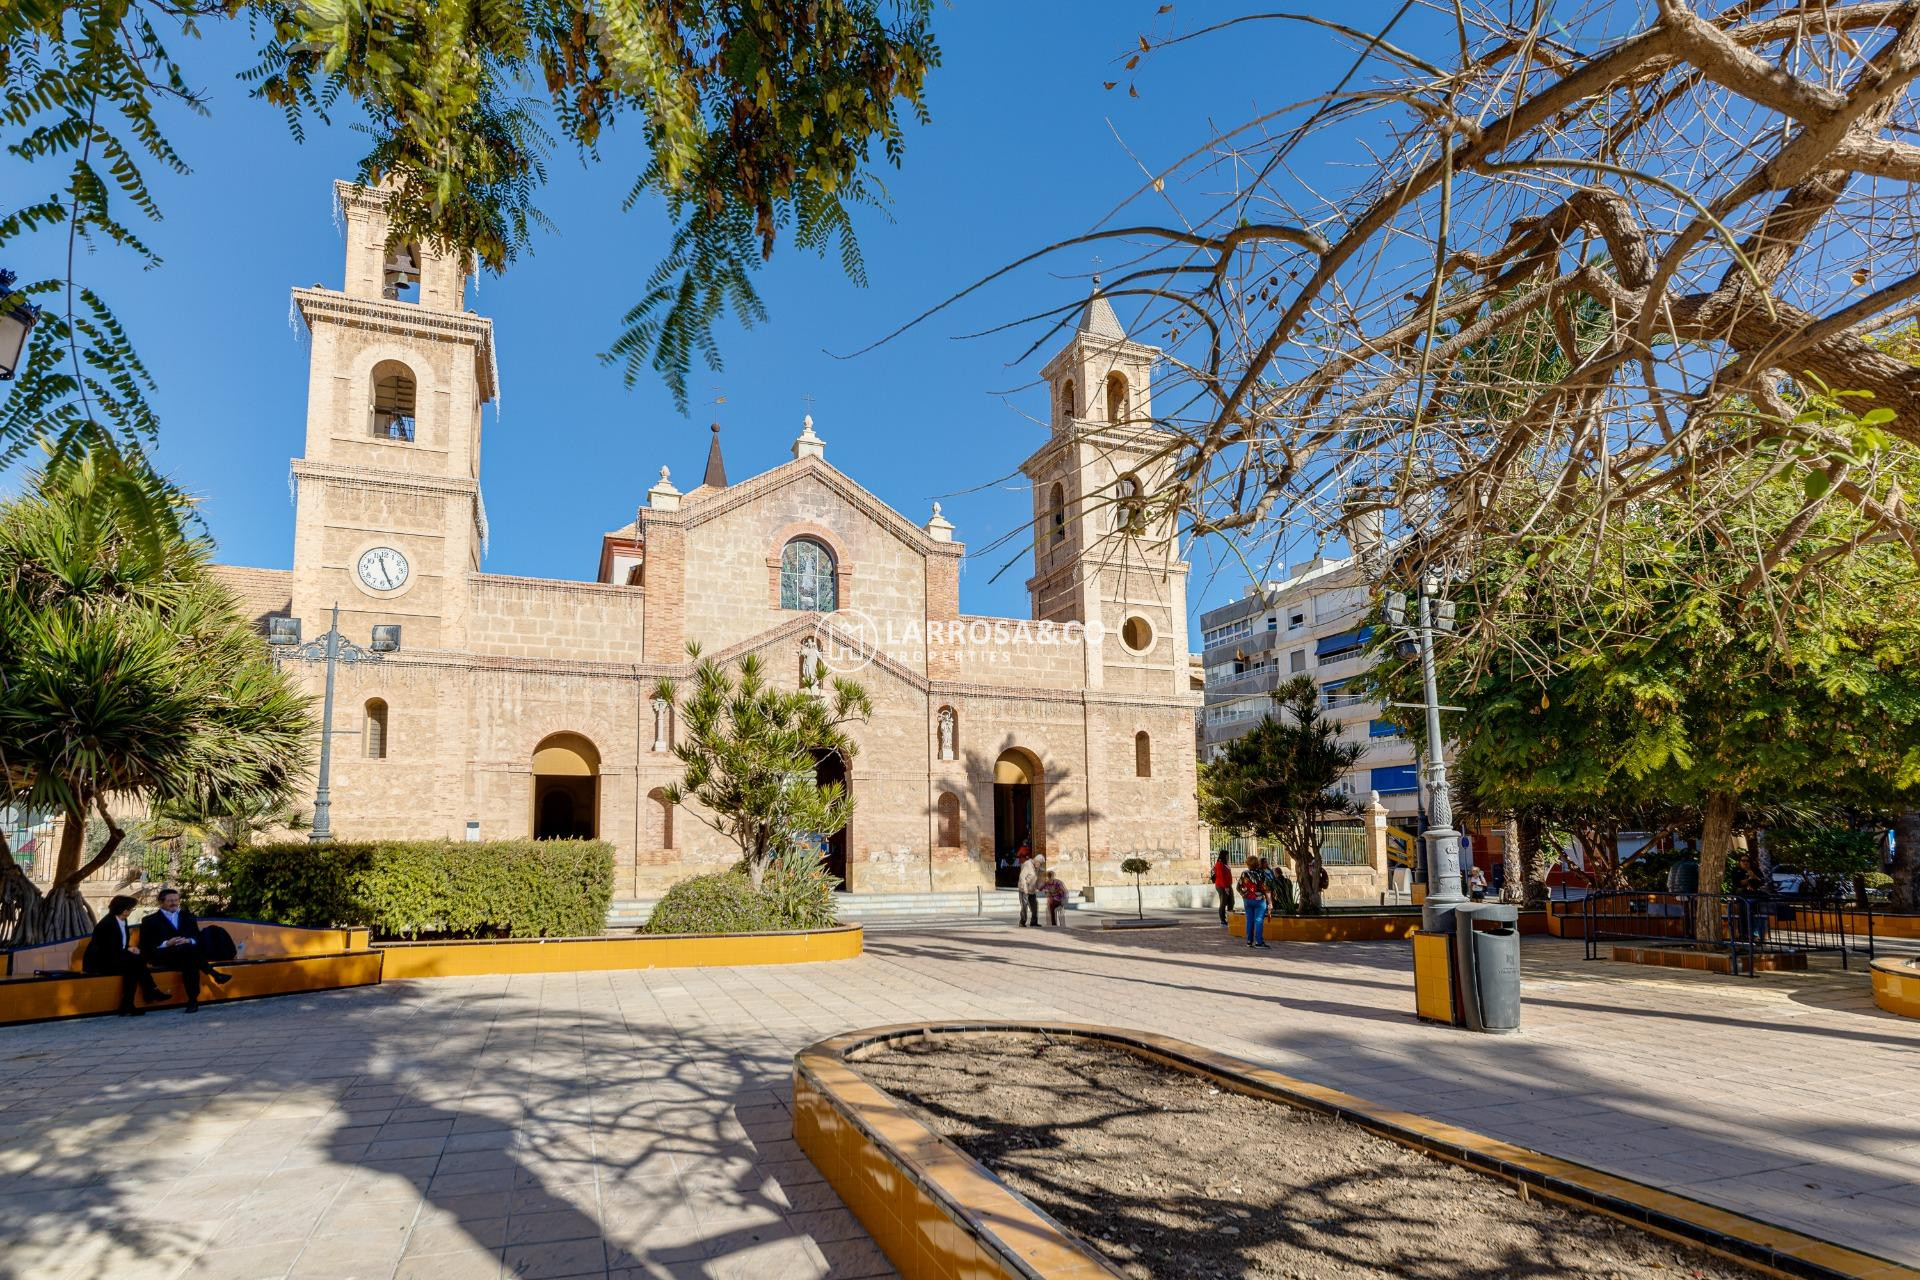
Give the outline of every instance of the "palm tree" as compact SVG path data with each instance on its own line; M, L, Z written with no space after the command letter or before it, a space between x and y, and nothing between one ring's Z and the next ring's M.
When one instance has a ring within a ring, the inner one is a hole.
M5 846L6 895L24 899L8 923L15 946L83 934L93 922L79 885L114 854L124 836L111 806L142 802L232 812L283 801L306 770L313 727L306 699L270 663L258 638L208 569L209 543L187 532L190 503L168 486L162 506L125 501L128 487L164 483L128 478L135 467L108 444L97 442L82 459L33 477L28 495L0 505L0 802L64 814L52 883L43 896L25 880ZM96 814L108 829L107 842L91 858L84 856L86 820Z

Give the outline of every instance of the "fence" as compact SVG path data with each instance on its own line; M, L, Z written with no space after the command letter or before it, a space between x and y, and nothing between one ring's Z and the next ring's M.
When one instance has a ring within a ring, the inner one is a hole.
M1756 973L1755 957L1768 954L1837 954L1844 968L1850 968L1850 956L1858 952L1871 960L1874 953L1872 910L1861 912L1836 903L1749 895L1650 892L1642 891L1594 891L1578 903L1587 959L1599 958L1602 944L1633 942L1673 943L1727 954L1733 973ZM1718 920L1717 930L1702 930L1702 920ZM1719 935L1709 942L1699 936L1703 931ZM1855 918L1850 932L1847 916Z

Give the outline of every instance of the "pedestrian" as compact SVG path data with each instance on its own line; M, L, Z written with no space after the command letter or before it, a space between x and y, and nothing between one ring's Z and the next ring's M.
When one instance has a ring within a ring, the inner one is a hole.
M109 901L107 916L98 922L82 956L82 970L88 974L115 975L121 977L121 995L118 1011L121 1016L140 1015L146 1011L134 1002L137 988L149 1004L162 1003L171 998L154 981L127 922L137 899L127 895L116 895Z
M1228 917L1233 905L1233 877L1230 869L1228 852L1223 849L1217 852L1216 860L1212 869L1212 883L1216 889L1219 917L1223 929L1229 927Z
M1483 901L1488 887L1488 882L1486 874L1479 865L1471 866L1467 879L1469 893L1472 900L1476 902Z
M1267 948L1263 932L1270 888L1261 857L1257 855L1250 855L1245 869L1239 878L1237 885L1245 912L1247 946L1252 947Z
M1043 857L1036 856L1025 859L1020 867L1017 887L1020 901L1020 926L1039 927L1039 891L1045 872L1045 861Z
M1064 883L1051 870L1047 870L1041 885L1041 891L1046 898L1048 911L1048 924L1053 927L1060 927L1062 923L1060 914L1066 902L1067 891Z

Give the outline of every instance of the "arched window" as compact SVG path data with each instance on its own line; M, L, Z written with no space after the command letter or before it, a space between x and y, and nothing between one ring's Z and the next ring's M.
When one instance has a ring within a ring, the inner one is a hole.
M838 609L836 567L832 553L825 545L813 539L802 537L788 542L782 552L780 578L780 604L782 609L827 612Z
M1066 536L1063 487L1059 482L1051 486L1048 508L1048 520L1050 541L1056 544L1064 541Z
M1127 473L1121 477L1116 487L1115 516L1115 530L1136 535L1143 530L1145 505L1143 486L1138 476L1132 473Z
M653 827L653 835L656 848L664 850L673 850L673 807L662 788L655 788L648 793L649 818Z
M1075 415L1076 405L1075 382L1071 379L1067 379L1062 384L1060 402L1060 418L1063 423L1071 422Z
M399 361L384 361L375 366L372 375L372 406L371 429L373 436L380 439L410 442L415 439L416 383L411 370Z
M1152 776L1151 765L1151 747L1149 735L1143 731L1136 733L1134 741L1136 777L1147 778Z
M1116 371L1109 374L1106 380L1106 405L1108 421L1115 423L1122 422L1127 418L1129 410L1128 395L1129 389L1128 382L1124 374Z
M388 708L383 699L375 698L365 703L365 755L372 759L385 759L388 753Z
M962 837L959 800L953 793L940 793L937 802L938 845L944 848L962 847Z

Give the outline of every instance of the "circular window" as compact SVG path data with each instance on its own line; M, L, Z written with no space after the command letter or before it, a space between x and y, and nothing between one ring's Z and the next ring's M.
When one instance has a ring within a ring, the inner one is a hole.
M1142 616L1134 615L1126 619L1121 629L1121 638L1124 645L1129 649L1137 653L1144 652L1151 648L1154 640L1154 632L1150 623Z

